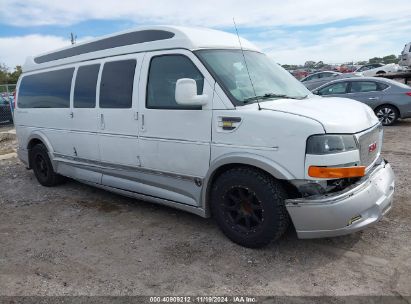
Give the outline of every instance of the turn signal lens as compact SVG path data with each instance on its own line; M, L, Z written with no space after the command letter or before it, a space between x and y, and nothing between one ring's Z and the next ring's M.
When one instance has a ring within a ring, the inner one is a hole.
M360 177L365 175L365 167L363 166L347 167L324 167L310 166L308 171L308 175L311 177L316 178L341 178Z
M407 92L406 94L405 92L406 95L411 96L411 92Z

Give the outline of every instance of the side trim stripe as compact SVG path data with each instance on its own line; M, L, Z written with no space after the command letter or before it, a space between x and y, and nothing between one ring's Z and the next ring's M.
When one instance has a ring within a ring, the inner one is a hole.
M139 172L151 174L168 177L179 179L189 180L194 182L203 181L203 178L199 177L182 175L169 172L158 171L145 168L138 167L125 165L115 164L99 161L86 159L78 157L70 156L65 155L57 153L53 153L54 159L55 161L59 161L63 162L70 163L74 166L83 166L90 167L90 166L101 169L114 169L126 171L139 171Z

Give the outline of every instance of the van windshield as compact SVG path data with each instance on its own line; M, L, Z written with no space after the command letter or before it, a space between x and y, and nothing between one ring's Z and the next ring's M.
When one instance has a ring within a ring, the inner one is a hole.
M200 50L195 52L200 59L229 96L234 105L239 106L257 102L262 102L279 98L302 99L307 97L310 93L306 87L297 80L288 72L273 61L267 55L253 51L244 51L244 57L241 50ZM247 72L247 66L249 73Z

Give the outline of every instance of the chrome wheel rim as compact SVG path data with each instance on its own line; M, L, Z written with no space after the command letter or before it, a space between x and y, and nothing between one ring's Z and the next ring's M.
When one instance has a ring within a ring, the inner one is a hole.
M386 107L379 109L376 114L381 123L385 125L389 125L389 124L393 123L396 117L396 113L390 108Z

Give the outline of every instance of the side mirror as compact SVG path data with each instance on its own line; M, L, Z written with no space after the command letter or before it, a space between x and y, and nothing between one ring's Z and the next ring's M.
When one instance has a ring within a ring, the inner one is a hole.
M197 95L197 85L195 79L183 78L176 81L175 98L176 102L180 105L195 106L202 106L208 103L208 96L205 94L201 95Z
M312 93L316 95L320 95L319 90L313 90Z

